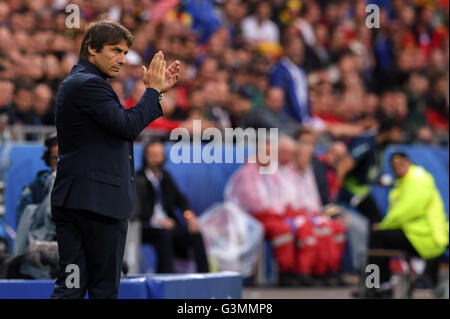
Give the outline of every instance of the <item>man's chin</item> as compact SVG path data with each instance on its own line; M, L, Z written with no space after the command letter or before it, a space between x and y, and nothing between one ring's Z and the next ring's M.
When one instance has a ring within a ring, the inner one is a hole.
M120 71L119 70L117 71L112 71L107 74L108 78L116 78L118 75Z

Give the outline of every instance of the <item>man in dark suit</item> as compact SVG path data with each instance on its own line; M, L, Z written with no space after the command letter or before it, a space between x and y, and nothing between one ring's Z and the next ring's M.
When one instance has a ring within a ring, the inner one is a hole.
M192 249L197 271L202 273L210 271L203 239L200 230L200 225L195 214L191 209L186 198L179 190L170 173L163 168L165 157L164 144L155 141L148 144L144 149L143 167L136 175L136 186L137 192L135 208L131 219L139 219L142 223L142 242L154 244L156 250L158 262L157 273L174 273L174 256L184 259L189 259L188 249ZM181 209L182 217L176 215L175 209Z
M56 122L59 150L56 178L51 197L52 217L56 227L60 264L60 272L51 298L83 298L88 290L89 298L117 298L127 229L127 220L133 209L135 197L135 178L133 152L133 141L148 124L163 114L159 101L163 93L175 84L179 76L180 61L176 61L166 69L163 53L158 51L147 68L143 67L143 81L147 89L136 106L125 110L106 78L115 78L125 62L125 57L133 39L131 33L120 24L110 21L100 21L89 25L81 44L80 59L60 86L56 102Z

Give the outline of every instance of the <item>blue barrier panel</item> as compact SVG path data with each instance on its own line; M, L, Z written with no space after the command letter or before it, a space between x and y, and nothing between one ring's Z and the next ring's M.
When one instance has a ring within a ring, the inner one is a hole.
M31 182L39 170L48 169L41 158L44 149L42 145L24 144L13 144L9 157L10 163L6 176L6 188L5 193L6 211L5 220L7 224L15 230L16 230L16 207L23 187ZM2 151L2 147L0 147L0 154Z
M238 163L229 164L225 163L174 163L170 161L170 150L173 145L169 142L166 146L166 154L168 159L165 166L172 174L182 192L186 195L194 209L198 214L202 213L215 202L223 201L223 189L229 178L242 164ZM7 174L6 203L6 223L16 230L15 212L22 188L32 180L38 171L46 168L42 159L43 149L42 145L26 144L13 144L10 156L11 164ZM421 165L431 172L442 195L447 213L449 212L449 190L448 183L449 177L448 172L449 154L448 149L419 146L402 145L389 147L384 155L382 172L391 173L388 163L388 158L393 151L400 149L405 150L417 164ZM387 196L389 189L374 185L373 194L382 211L385 212L387 207ZM142 145L137 143L135 147L135 166L138 171L142 166ZM191 159L195 150L191 147ZM226 147L222 153L222 159L224 159Z
M49 299L53 290L54 284L54 280L0 280L0 299ZM121 280L119 290L119 299L148 299L147 281L146 277L135 277L137 278L123 279Z
M143 276L134 276L121 280L119 291L118 299L207 299L214 298L218 299L235 298L233 299L242 298L242 278L240 274L235 272L218 272L220 273L198 274L159 274ZM54 280L0 280L0 299L49 299L53 290L54 284Z
M170 159L170 151L173 143L166 143L166 155L168 160L165 164L166 169L172 174L180 189L186 196L195 212L200 215L215 202L219 202L223 200L223 189L226 183L235 170L240 167L243 163L225 163L225 157L226 149L235 154L236 147L231 146L224 146L222 154L222 159L223 163L213 163L209 164L201 163L192 163L192 157L196 149L190 145L191 163L173 163ZM48 169L41 158L44 150L43 146L39 144L13 144L10 156L11 164L6 175L7 183L5 195L6 207L6 223L16 231L16 211L17 205L22 189L33 180L39 170ZM142 166L143 148L141 144L136 143L134 149L135 170L139 170ZM2 147L0 145L0 155L2 151ZM247 155L247 150L244 150L244 154ZM202 149L206 146L202 145Z
M224 163L225 155L227 151L233 150L233 157L235 160L236 148L232 146L224 146L221 156L223 163L193 163L193 154L199 150L191 146L187 147L190 151L189 158L192 163L175 163L170 160L170 151L174 144L166 143L166 150L167 161L165 167L172 174L180 189L186 196L195 212L200 215L213 204L223 200L223 190L229 178L243 163ZM42 145L24 144L13 144L10 156L11 165L7 173L6 202L6 223L16 230L15 215L17 204L22 188L30 182L39 170L45 169L45 165L41 158L43 151ZM447 148L438 148L423 146L400 145L389 147L384 154L382 172L391 173L388 163L389 156L395 150L402 150L409 154L415 163L422 166L433 174L437 186L441 193L447 214L449 210L449 175L448 171L449 157L449 152ZM382 212L385 213L387 208L387 199L389 188L374 186L372 193ZM137 143L134 149L136 171L142 167L142 145ZM244 150L245 156L248 151ZM201 149L205 148L204 144Z
M242 276L237 272L225 272L202 274L158 274L148 275L147 285L148 285L150 299L224 299L231 298L235 299L242 298Z
M144 277L138 277L136 278L122 279L120 283L118 298L121 299L148 299L149 297L146 280L148 279Z
M200 215L215 203L223 201L223 190L229 178L243 163L225 163L225 154L230 153L236 162L237 158L236 156L237 150L242 152L244 160L248 153L248 149L243 149L232 146L222 146L221 163L193 163L194 152L198 154L205 149L205 145L201 145L201 149L190 145L190 163L175 163L169 160L166 163L166 168L173 176L182 193L185 194L195 212ZM173 145L171 142L166 145L166 158L170 159L170 151Z
M53 291L54 285L54 280L0 280L0 299L49 299Z

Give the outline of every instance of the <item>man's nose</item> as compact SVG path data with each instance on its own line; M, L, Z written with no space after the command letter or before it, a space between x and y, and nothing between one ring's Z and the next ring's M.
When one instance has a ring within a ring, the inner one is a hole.
M126 59L125 58L125 54L122 53L119 58L119 61L118 61L120 65L126 64L125 63Z

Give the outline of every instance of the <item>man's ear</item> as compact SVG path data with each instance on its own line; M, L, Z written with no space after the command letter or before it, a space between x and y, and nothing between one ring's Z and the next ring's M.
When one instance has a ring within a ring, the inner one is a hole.
M93 49L89 44L88 46L88 50L90 55L93 56L94 56L97 51Z

